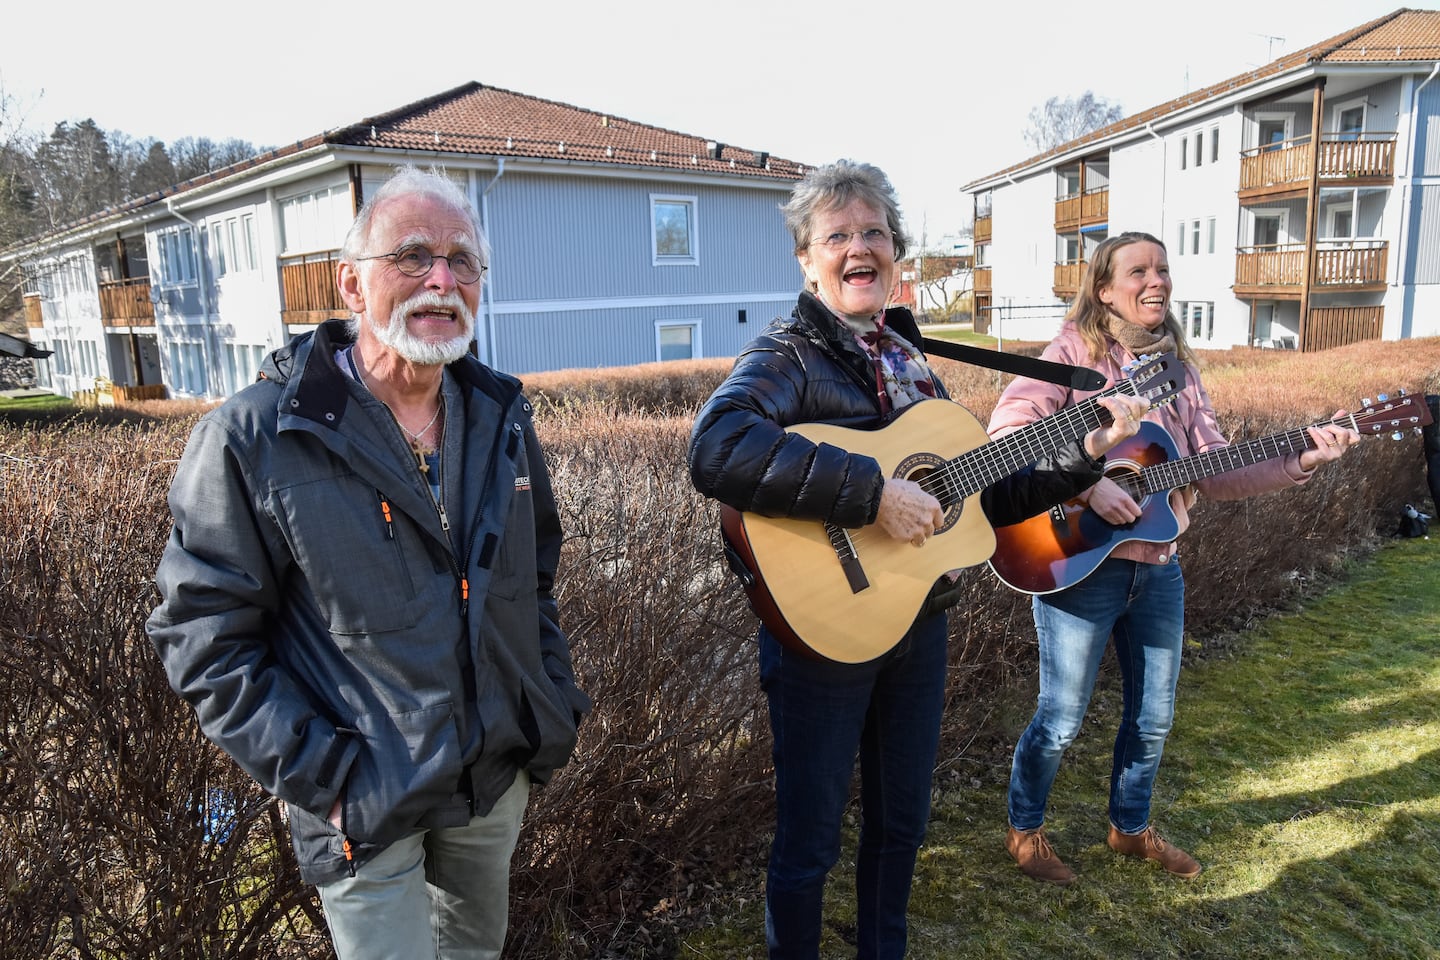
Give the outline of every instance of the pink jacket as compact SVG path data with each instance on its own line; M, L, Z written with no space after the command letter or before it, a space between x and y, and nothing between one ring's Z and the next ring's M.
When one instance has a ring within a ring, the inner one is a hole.
M1304 484L1311 475L1300 467L1298 454L1290 454L1203 479L1169 494L1181 534L1189 525L1189 509L1194 503L1198 492L1216 500L1233 500ZM1152 409L1144 419L1158 423L1170 432L1181 458L1229 444L1220 431L1213 408L1194 365L1186 365L1187 383L1182 391L1165 405ZM998 436L1095 395L1024 377L1017 377L1006 387L992 414L987 433ZM1108 353L1097 362L1091 362L1086 346L1072 323L1067 322L1041 355L1046 360L1092 367L1106 377L1108 387L1123 378L1123 366L1135 358L1125 348L1111 340ZM1166 563L1176 551L1176 543L1158 544L1131 541L1116 548L1111 557L1154 563Z

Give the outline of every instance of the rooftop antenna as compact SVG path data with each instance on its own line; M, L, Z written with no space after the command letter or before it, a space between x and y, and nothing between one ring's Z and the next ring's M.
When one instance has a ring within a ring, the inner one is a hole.
M1283 45L1286 38L1278 36L1273 36L1260 33L1252 33L1252 35L1260 37L1267 40L1267 54L1266 63L1271 62L1274 58L1273 52L1276 41Z

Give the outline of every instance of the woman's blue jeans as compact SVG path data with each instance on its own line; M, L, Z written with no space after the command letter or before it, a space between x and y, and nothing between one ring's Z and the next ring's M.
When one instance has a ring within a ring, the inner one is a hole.
M1108 810L1110 822L1124 834L1140 833L1149 824L1151 795L1166 738L1171 728L1182 652L1184 585L1178 559L1159 565L1109 558L1082 582L1059 592L1033 597L1033 611L1039 642L1039 693L1036 713L1015 746L1008 798L1009 823L1017 830L1033 830L1043 825L1047 801L1064 751L1079 733L1107 643L1113 635L1123 694L1123 712L1114 745Z
M858 958L900 958L906 953L906 914L916 856L926 831L944 695L948 629L944 614L917 623L894 648L874 660L857 665L811 659L788 650L762 627L759 638L761 683L768 699L776 777L777 823L767 876L766 933L770 958L817 958L820 940L824 883L840 852L842 821L858 753L861 777L861 821L856 868Z

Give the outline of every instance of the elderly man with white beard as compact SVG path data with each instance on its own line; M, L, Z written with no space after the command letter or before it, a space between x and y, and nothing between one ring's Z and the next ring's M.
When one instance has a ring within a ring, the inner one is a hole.
M146 627L174 689L194 707L201 729L268 792L286 803L301 877L317 886L339 958L492 958L500 956L507 926L509 867L529 792L569 759L589 699L578 689L552 591L562 535L545 464L519 382L480 363L469 351L489 249L465 192L445 175L404 167L366 202L345 240L336 280L353 319L328 322L270 355L255 382L197 422L168 496L175 523L156 575L161 598Z

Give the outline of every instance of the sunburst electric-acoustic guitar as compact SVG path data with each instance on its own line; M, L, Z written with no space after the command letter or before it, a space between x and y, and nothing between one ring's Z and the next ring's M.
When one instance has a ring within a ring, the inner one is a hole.
M1082 581L1120 544L1132 541L1170 543L1179 533L1179 525L1167 493L1193 481L1294 452L1315 448L1315 443L1305 427L1180 458L1172 437L1161 425L1146 420L1137 434L1121 442L1107 454L1106 474L1141 505L1141 517L1129 525L1110 525L1076 498L1020 523L994 529L998 544L988 563L1002 582L1020 592L1035 594L1053 593ZM1401 393L1393 398L1381 393L1377 401L1363 400L1360 411L1316 424L1346 426L1363 435L1390 434L1397 439L1432 422L1430 410L1424 399Z
M1121 394L1148 399L1152 407L1167 401L1186 385L1184 367L1172 353L1140 358L1126 372L1126 378L1080 403L992 441L965 407L945 399L923 400L904 408L887 426L870 431L809 422L786 428L814 442L875 457L886 476L915 481L937 498L946 513L942 524L922 546L894 539L873 525L852 529L814 520L769 517L721 506L721 525L730 549L731 563L757 615L782 644L808 655L842 662L861 663L885 653L901 639L920 611L931 588L945 572L985 562L995 547L995 536L977 501L984 487L1032 465L1058 447L1114 420L1098 398Z

